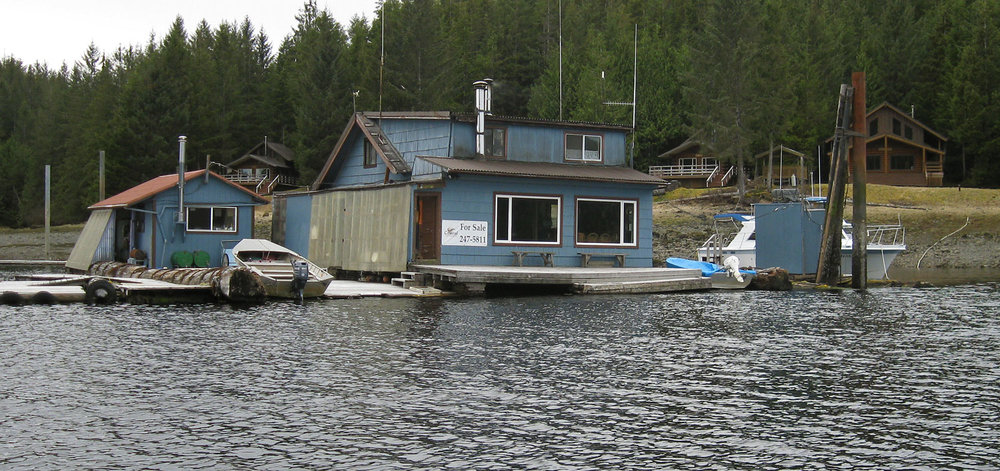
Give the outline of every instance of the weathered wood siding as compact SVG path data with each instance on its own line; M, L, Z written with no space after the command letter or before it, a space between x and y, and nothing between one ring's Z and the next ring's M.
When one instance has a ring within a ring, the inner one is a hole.
M380 188L332 191L313 194L311 207L309 229L308 258L321 266L356 271L383 272L397 272L406 270L409 255L411 191L407 184Z

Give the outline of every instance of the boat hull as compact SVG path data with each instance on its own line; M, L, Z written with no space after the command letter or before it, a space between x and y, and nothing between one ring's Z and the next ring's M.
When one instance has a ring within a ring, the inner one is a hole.
M751 282L754 276L753 274L743 274L743 281L739 281L734 277L730 276L726 273L716 273L709 276L713 289L745 289Z
M258 275L264 287L266 295L270 297L296 299L299 297L298 292L292 289L292 281L278 280L264 276ZM305 298L322 297L333 278L324 281L312 279L306 282L302 295Z
M884 279L888 278L887 272L894 260L905 248L882 248L874 249L869 247L867 253L867 261L868 279ZM843 250L841 256L841 271L844 276L852 276L852 250Z

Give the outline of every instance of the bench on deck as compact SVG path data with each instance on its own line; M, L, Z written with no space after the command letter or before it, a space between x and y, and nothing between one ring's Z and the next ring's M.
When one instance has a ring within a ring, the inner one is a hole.
M523 266L523 260L525 255L539 255L542 259L544 266L551 267L553 266L553 252L535 251L512 251L515 266Z
M626 254L622 253L594 253L581 252L577 253L581 256L581 267L588 267L591 259L595 257L600 258L602 257L607 258L614 258L619 267L625 267L625 262Z

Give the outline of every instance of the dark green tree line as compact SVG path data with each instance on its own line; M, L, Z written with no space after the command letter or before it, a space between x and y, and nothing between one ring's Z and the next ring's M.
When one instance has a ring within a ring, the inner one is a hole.
M248 17L239 23L189 24L178 16L164 37L150 39L147 45L102 52L91 45L72 65L26 64L13 57L0 58L0 226L40 224L44 165L53 166L54 223L79 222L98 197L97 154L106 150L107 195L176 169L178 135L188 135L188 168L202 168L207 157L226 164L266 137L292 146L305 182L320 169L353 110L473 110L472 82L487 77L495 80L494 109L498 114L630 124L631 108L604 103L632 101L633 47L638 54L636 167L658 164L656 156L694 134L714 141L723 157L737 161L765 149L770 141L785 143L811 154L832 131L838 90L854 70L867 72L869 105L889 101L949 137L946 174L952 183L997 187L1000 165L994 157L1000 150L1000 93L994 85L1000 72L1000 6L991 0L675 0L588 1L584 0L385 0L371 18L357 18L343 26L312 0L304 4L291 31L263 32Z

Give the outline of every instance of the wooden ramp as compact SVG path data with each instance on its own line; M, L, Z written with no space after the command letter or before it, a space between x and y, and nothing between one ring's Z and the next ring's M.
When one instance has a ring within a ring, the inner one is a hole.
M485 291L487 285L569 286L574 292L598 294L625 293L653 293L677 291L702 290L711 288L710 280L701 277L700 270L667 268L595 268L573 267L523 267L489 266L427 265L413 265L412 269L437 283L443 282L463 286L465 291L472 293Z

